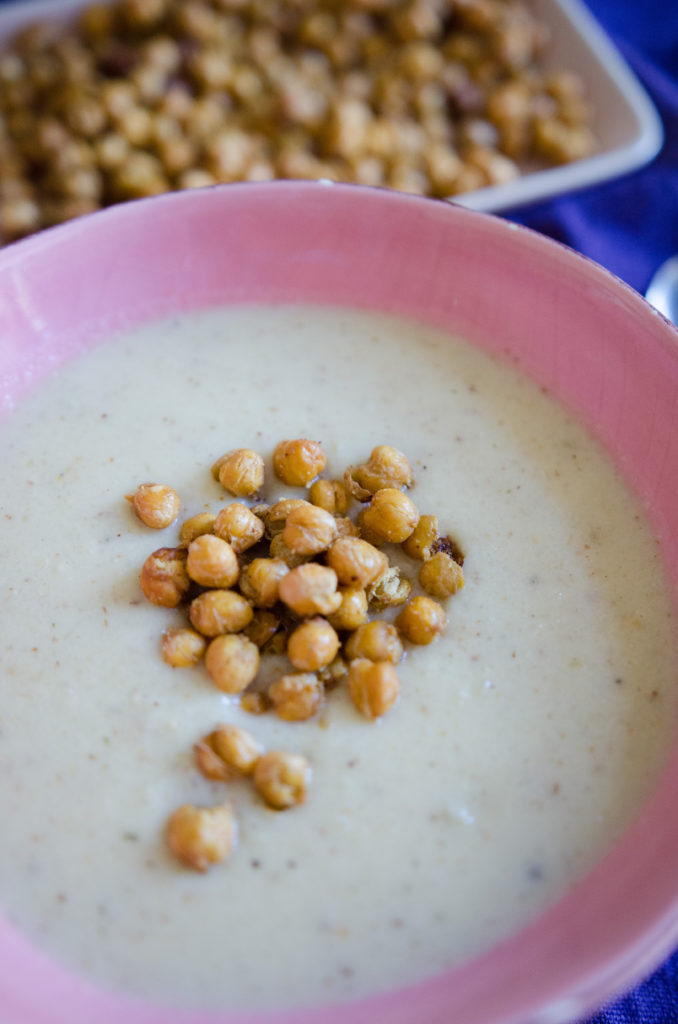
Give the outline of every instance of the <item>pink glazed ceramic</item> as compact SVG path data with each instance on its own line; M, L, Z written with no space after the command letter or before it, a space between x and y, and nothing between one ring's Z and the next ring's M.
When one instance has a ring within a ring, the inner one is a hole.
M445 204L384 191L345 186L289 183L233 185L127 204L42 234L0 252L0 371L2 409L5 415L28 388L67 359L118 330L176 311L243 302L296 301L339 304L400 314L460 334L497 355L509 357L585 421L607 447L643 503L660 540L676 596L678 592L678 349L676 332L637 295L599 267L541 237L504 221ZM278 1015L183 1012L145 1005L102 991L57 967L0 920L0 1020L5 1024L295 1024L553 1024L574 1019L635 982L678 942L678 748L647 807L603 863L536 924L472 962L423 984L349 1005Z

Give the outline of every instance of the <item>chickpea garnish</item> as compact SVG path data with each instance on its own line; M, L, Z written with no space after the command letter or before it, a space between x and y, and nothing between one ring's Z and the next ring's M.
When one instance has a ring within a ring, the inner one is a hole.
M264 480L264 462L260 455L251 449L242 448L231 450L219 458L212 468L212 473L225 489L237 497L248 497L255 493L262 487Z
M258 647L242 634L227 634L215 637L209 645L205 657L206 668L215 685L225 693L238 694L245 690L254 679L258 671L260 658Z
M336 516L335 519L338 537L355 537L360 538L361 534L360 528L349 518L345 516Z
M185 628L167 629L163 634L161 646L163 660L173 667L191 667L197 665L205 652L206 644L203 636L191 629Z
M321 617L316 617L305 621L292 632L288 639L287 654L294 667L304 672L312 672L325 666L331 662L337 654L340 643L337 633L327 620Z
M352 633L346 642L345 647L346 654L349 660L360 658L375 662L390 662L395 665L402 659L404 652L398 631L394 625L383 621L375 619L360 626Z
M403 636L412 643L419 645L428 645L443 631L446 624L446 614L441 605L429 597L419 595L412 599L400 613L396 620L396 625Z
M464 587L464 573L462 568L448 553L440 551L422 565L419 575L419 581L424 590L435 597L446 599Z
M302 755L279 751L272 751L263 755L257 763L253 776L255 787L268 805L277 810L283 810L304 802L311 777L311 770L307 759Z
M229 781L239 777L251 775L263 751L261 744L246 730L230 724L221 724L194 746L194 750L197 766L203 775L215 781Z
M348 677L349 692L356 707L366 718L375 719L380 717L393 707L398 698L400 690L400 682L394 666L389 662L374 662L362 658L349 662Z
M263 518L265 523L267 536L272 539L283 531L289 514L295 509L306 506L310 504L303 499L288 498L280 500L273 505L267 508L263 514Z
M386 445L381 445L374 448L367 463L353 470L353 477L360 485L372 494L381 489L390 488L406 488L412 485L414 478L413 470L406 456L396 448Z
M324 698L324 688L315 673L310 671L301 673L283 675L270 685L268 689L268 697L273 708L279 717L286 721L304 721L315 715L322 706Z
M179 539L180 544L187 547L193 540L202 535L212 533L214 524L216 517L213 513L200 513L191 517L184 522L180 528Z
M387 608L405 603L409 597L412 589L412 584L402 573L398 567L391 566L367 588L367 599L375 611L381 611Z
M334 570L340 583L346 586L365 588L382 574L388 567L388 560L385 554L361 538L347 537L340 537L332 544L327 556L328 565Z
M403 550L409 557L424 561L430 559L434 553L434 546L439 537L437 516L425 514L420 516L419 521L410 535L402 544Z
M334 689L347 680L348 676L348 663L339 654L329 665L319 670L317 674L326 691Z
M200 872L205 872L209 867L226 859L231 853L237 843L237 825L231 804L225 803L212 807L198 807L188 804L179 807L171 816L166 827L166 837L169 848L175 857L186 865Z
M367 621L368 615L368 602L365 590L361 588L340 586L338 590L342 600L338 610L328 617L328 621L336 630L345 631L354 630Z
M269 552L272 558L281 559L290 570L312 560L313 556L293 552L284 541L282 532L274 536L270 543Z
M345 484L338 480L329 480L320 478L311 485L309 492L309 498L312 504L321 508L334 515L344 516L350 507L351 501L351 496Z
M266 713L269 708L269 703L265 694L259 691L248 691L243 693L240 699L240 705L243 710L249 714L258 715Z
M279 598L294 612L301 617L320 615L326 616L337 610L341 603L341 596L337 591L337 576L332 568L311 562L292 569L279 583Z
M277 558L256 558L244 568L240 576L239 585L241 591L256 608L272 608L279 599L279 589L281 581L290 571L284 560Z
M305 505L291 510L288 516L281 536L283 542L294 555L312 556L326 550L335 539L337 535L337 527L334 517L328 512L313 505Z
M173 488L165 485L154 483L144 483L139 486L131 499L135 513L142 523L154 529L163 529L170 525L177 517L180 511L181 503L179 496Z
M273 638L280 628L281 623L279 619L273 612L263 609L255 609L251 622L247 625L243 631L244 635L254 643L260 650Z
M284 483L290 486L306 487L322 472L326 464L326 457L320 442L303 439L292 440L282 441L276 446L273 455L273 463L275 475Z
M236 553L240 554L256 544L264 536L264 523L245 505L239 502L234 502L221 509L215 519L213 531L215 535L228 542Z
M184 600L190 588L191 581L187 571L187 553L185 548L159 548L146 559L140 574L140 585L145 596L151 603L165 607L176 607Z
M416 527L419 519L419 514L413 502L402 492L394 488L384 488L375 493L370 503L363 512L363 520L366 526L385 541L395 543L400 543L407 539Z
M191 623L198 632L207 637L215 637L222 634L240 632L249 625L253 617L253 606L240 594L228 589L214 589L202 593L193 600L189 608L189 615Z
M191 542L188 548L188 554L186 566L189 576L200 585L208 587L229 588L237 582L240 570L236 554L231 546L225 541L211 534L203 534Z

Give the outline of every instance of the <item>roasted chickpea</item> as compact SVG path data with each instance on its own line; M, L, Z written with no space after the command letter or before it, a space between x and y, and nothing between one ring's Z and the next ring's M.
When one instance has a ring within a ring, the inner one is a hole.
M194 540L201 535L212 533L216 516L212 513L199 513L186 520L181 526L179 536L179 542L187 547Z
M368 587L366 592L368 601L375 611L381 611L389 607L402 604L409 598L412 588L411 582L404 576L399 568L391 566Z
M316 563L308 563L292 569L279 583L279 598L300 617L308 617L316 615L328 615L337 610L341 603L341 596L337 591L337 576L333 569Z
M294 667L304 672L312 672L325 666L331 662L337 654L340 642L337 633L327 620L321 617L316 617L305 621L292 632L288 639L287 654Z
M228 633L237 633L246 628L252 620L253 614L252 606L241 594L225 589L216 589L204 592L192 601L189 610L190 621L196 630L204 636L213 637Z
M275 711L279 717L286 721L304 721L315 715L322 707L324 696L323 687L315 673L310 671L302 673L284 675L271 684L268 690L268 696Z
M446 616L443 607L431 598L426 596L415 596L400 613L396 620L396 626L404 637L412 643L419 645L426 645L432 643L443 630L446 624Z
M229 856L237 842L237 825L231 804L226 803L211 807L198 807L188 804L181 806L171 815L166 828L166 837L169 848L175 857L183 863L197 871L204 872L211 866L224 860Z
M279 587L282 579L290 571L283 559L273 558L256 558L243 569L240 577L239 584L242 593L257 608L272 608L279 599Z
M343 516L337 516L335 519L338 537L355 537L359 538L361 535L359 527L348 517Z
M340 537L332 544L327 556L328 565L336 572L339 582L346 586L364 588L381 575L388 567L388 560L385 554L361 538L347 537Z
M293 552L284 541L282 533L275 535L270 543L269 551L270 557L283 560L290 570L311 560L313 556Z
M409 557L424 561L430 559L434 553L434 548L439 536L437 515L422 515L410 536L402 544L402 548Z
M243 693L240 699L240 705L243 710L249 714L258 715L266 713L269 709L269 703L265 694L259 691L248 691Z
M337 536L337 529L334 517L328 512L313 505L305 505L293 509L289 514L281 535L283 543L295 554L308 556L318 554L327 549Z
M188 667L195 666L201 659L205 651L206 643L203 637L192 629L185 628L167 629L162 635L162 656L164 661L173 667Z
M188 553L182 548L161 548L153 552L146 560L141 570L140 581L141 588L145 596L151 603L165 607L175 607L183 601L189 591L191 583L186 566Z
M290 513L295 509L307 506L309 503L302 499L282 499L266 509L262 514L266 529L267 536L272 539L283 531Z
M368 462L353 471L354 478L360 485L373 494L380 489L391 488L406 488L412 486L414 475L411 466L405 454L392 446L384 445L373 448Z
M394 666L389 662L373 662L362 658L349 662L348 681L350 695L357 709L368 718L375 719L380 717L393 707L399 697L400 683Z
M252 495L262 487L264 480L264 462L260 455L253 450L244 448L231 450L217 460L212 469L212 473L225 489L237 497L246 497Z
M239 694L253 681L258 671L260 658L257 646L241 634L227 634L216 637L209 645L205 657L205 666L215 685L224 692L231 694Z
M230 724L221 724L194 746L197 767L207 778L217 781L229 781L239 777L251 775L263 751L261 744L246 730Z
M320 442L303 439L282 441L276 446L273 455L274 474L284 483L290 486L306 487L322 472L326 464L326 457Z
M367 528L373 531L386 542L401 543L408 538L415 528L419 519L419 515L415 505L405 494L394 488L384 488L375 493L370 503L363 512L363 520Z
M334 515L345 515L351 505L351 495L343 481L336 480L318 479L311 486L309 492L309 498L312 504L321 508Z
M253 614L251 622L247 625L243 631L244 635L254 643L260 649L264 647L273 638L280 628L281 623L278 617L272 612L265 609L257 609Z
M259 759L253 776L256 789L270 807L279 810L284 810L302 802L305 800L311 776L310 766L305 756L281 751L272 751L265 754Z
M404 651L396 626L381 620L376 619L360 626L353 632L346 642L345 647L347 657L351 660L360 658L375 662L390 662L395 665L402 659Z
M368 602L365 590L361 588L340 586L338 590L342 600L340 605L336 612L329 616L328 620L334 629L344 631L354 630L367 621L368 615Z
M187 570L190 577L199 584L206 587L229 588L237 582L240 570L236 554L227 542L211 534L204 534L199 536L188 545Z
M348 677L348 663L339 655L327 666L318 671L318 677L326 691L334 689L346 681Z
M216 517L214 524L214 531L215 535L228 542L237 554L244 552L257 543L264 536L264 523L245 505L239 502L234 502L222 508Z
M440 551L422 565L419 575L419 581L424 590L435 597L445 599L464 587L464 573L462 568L448 553Z
M163 529L170 525L178 516L181 505L179 496L174 489L165 485L153 483L146 483L139 486L131 499L135 513L144 524L154 529Z

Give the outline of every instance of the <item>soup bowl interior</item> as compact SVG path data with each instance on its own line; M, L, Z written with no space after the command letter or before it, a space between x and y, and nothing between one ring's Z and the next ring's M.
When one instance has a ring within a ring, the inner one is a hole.
M548 240L509 223L448 204L358 187L287 182L228 186L126 204L11 246L0 253L0 290L2 414L7 415L22 395L67 359L120 331L172 313L233 304L287 302L335 305L388 312L452 332L522 370L582 420L607 449L639 499L658 538L674 595L678 592L678 355L675 331L636 294L599 267ZM552 909L511 939L457 969L417 985L345 1006L274 1015L279 1024L462 1021L466 1024L554 1024L577 1017L638 979L678 941L678 807L678 755L675 751L645 808L603 862ZM103 1024L220 1024L269 1020L271 1016L195 1013L156 1008L100 990L52 963L5 923L0 923L0 1003L13 1024L57 1024L87 1019Z

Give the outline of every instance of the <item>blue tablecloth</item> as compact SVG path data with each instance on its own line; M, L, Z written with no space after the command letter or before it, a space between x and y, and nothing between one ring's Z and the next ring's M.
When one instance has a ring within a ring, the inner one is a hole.
M509 215L514 219L561 241L605 266L640 292L644 292L655 268L666 258L678 252L678 2L668 0L587 0L589 7L613 39L650 94L662 117L666 138L662 152L649 166L614 182ZM678 950L653 976L633 992L590 1019L589 1024L678 1024Z

